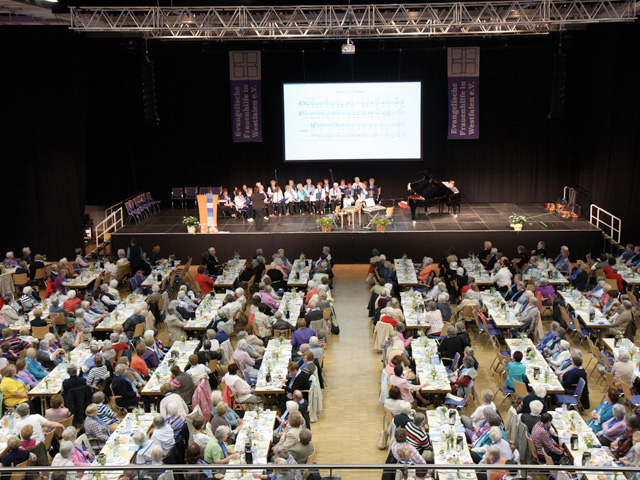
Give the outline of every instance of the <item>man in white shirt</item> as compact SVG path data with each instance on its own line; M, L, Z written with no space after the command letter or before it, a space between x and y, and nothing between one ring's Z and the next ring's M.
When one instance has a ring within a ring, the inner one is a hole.
M21 418L16 424L14 430L19 434L23 427L27 425L32 425L33 431L31 438L35 440L37 444L45 441L45 436L42 427L52 428L51 429L59 427L63 429L63 425L57 422L50 421L38 414L32 415L30 413L30 408L27 402L19 404L16 408L16 412Z
M158 413L154 415L153 423L154 429L151 437L151 441L162 448L163 452L169 453L175 444L174 432L171 426L165 423L165 417Z
M495 283L498 290L502 292L506 292L511 284L512 274L509 269L505 267L501 264L497 262L491 275L491 281Z

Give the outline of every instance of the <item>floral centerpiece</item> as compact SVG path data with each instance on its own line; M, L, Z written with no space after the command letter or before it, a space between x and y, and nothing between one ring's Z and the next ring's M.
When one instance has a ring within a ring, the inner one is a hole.
M386 231L387 227L391 222L391 220L387 218L377 217L371 221L371 225L375 226L377 231ZM406 255L405 257L404 256L406 262Z
M513 213L515 214L510 215L509 218L510 225L513 229L517 231L522 230L524 222L527 220L524 216L517 214Z
M321 227L323 233L324 232L330 232L333 224L334 219L331 217L321 217L316 219L316 223Z
M185 216L187 217L183 217L182 223L186 226L189 233L195 233L197 228L200 224L198 218L194 216Z

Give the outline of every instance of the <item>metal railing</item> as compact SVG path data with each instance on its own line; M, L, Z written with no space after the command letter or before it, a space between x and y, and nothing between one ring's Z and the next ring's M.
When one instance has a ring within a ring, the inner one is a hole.
M488 468L487 465L469 464L452 465L434 464L284 464L273 465L221 464L202 465L198 464L142 465L128 464L129 465L82 466L86 478L92 478L92 472L125 472L134 478L150 471L166 471L186 473L214 470L226 473L248 470L253 474L265 470L290 470L319 471L322 476L327 474L335 478L343 472L368 472L379 475L385 472L394 472L401 469L406 479L408 470L423 469L435 471L462 471L487 473L488 469L514 472L514 480L524 480L532 478L527 474L574 473L579 477L583 474L595 477L602 475L608 480L623 479L625 474L634 474L638 472L638 468L621 466L603 466L591 465L585 466L533 464L503 464ZM19 472L38 473L44 470L42 466L0 468L0 474L7 474ZM46 466L47 473L60 472L77 472L79 467Z
M99 248L107 242L107 234L110 235L124 226L124 214L123 207L121 206L109 213L109 209L107 209L106 216L104 220L95 226L95 239L97 248ZM121 201L120 203L110 208L112 209L123 203Z
M612 244L619 246L621 239L621 219L612 214L604 209L594 204L590 204L590 223L603 231L605 235L609 238Z
M121 206L124 202L122 201L119 202L109 207L105 210L105 218L112 214L116 209L117 208Z

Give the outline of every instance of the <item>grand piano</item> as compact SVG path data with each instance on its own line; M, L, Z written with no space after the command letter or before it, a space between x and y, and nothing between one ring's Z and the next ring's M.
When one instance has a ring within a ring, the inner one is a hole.
M445 205L453 207L454 214L458 210L461 200L460 192L457 193L450 189L440 181L435 179L428 171L422 171L423 178L408 185L409 194L408 201L411 211L411 218L415 221L416 211L419 207L424 208L426 213L429 206L438 206L438 213L442 215Z

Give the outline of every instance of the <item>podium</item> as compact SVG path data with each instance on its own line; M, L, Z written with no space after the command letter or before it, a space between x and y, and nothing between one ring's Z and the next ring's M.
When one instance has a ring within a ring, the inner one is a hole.
M217 220L218 198L221 192L221 188L211 188L211 193L197 195L198 210L201 229L201 233L213 233L217 231Z

